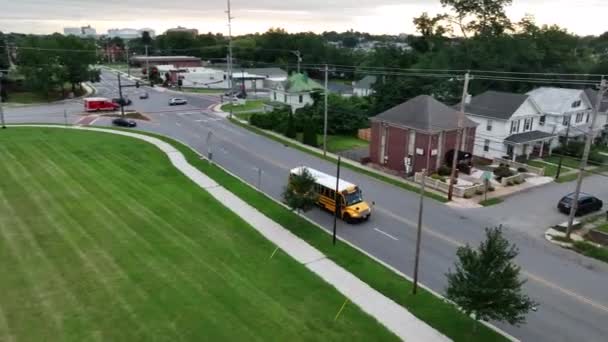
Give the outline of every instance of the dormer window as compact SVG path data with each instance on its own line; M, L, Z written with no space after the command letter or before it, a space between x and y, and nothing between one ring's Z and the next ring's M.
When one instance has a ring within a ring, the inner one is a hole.
M576 100L578 101L574 101L572 104L572 108L576 108L580 106L581 104L581 100Z

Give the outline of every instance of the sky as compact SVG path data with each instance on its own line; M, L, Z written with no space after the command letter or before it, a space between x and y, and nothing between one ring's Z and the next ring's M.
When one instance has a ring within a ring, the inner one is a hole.
M42 33L63 32L64 27L92 25L100 34L112 28L153 28L159 34L172 27L181 26L196 28L201 32L227 33L226 0L12 0L3 0L0 9L0 32ZM290 32L311 31L319 33L325 31L345 31L349 29L376 34L416 33L411 19L425 11L431 14L445 12L438 0L378 0L372 1L338 0L232 0L233 34L263 32L272 27L281 27ZM608 0L513 0L513 5L507 8L507 14L515 22L528 13L534 15L538 24L557 24L579 35L598 35L608 30Z

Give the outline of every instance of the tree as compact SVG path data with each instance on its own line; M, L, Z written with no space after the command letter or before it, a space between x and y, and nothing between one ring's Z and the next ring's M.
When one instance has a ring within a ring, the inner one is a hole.
M471 32L475 35L496 35L501 34L508 30L512 29L511 23L506 14L505 7L512 4L512 0L439 0L444 7L450 7L455 14L450 17L452 22L458 26L465 37Z
M317 129L314 120L310 117L304 121L304 122L302 142L307 145L311 146L316 147L318 146L317 135Z
M486 240L475 250L468 245L458 248L457 252L458 260L455 265L455 271L447 274L448 285L446 291L446 297L455 303L468 315L472 315L477 321L482 320L486 321L490 320L505 321L513 325L518 325L525 322L525 315L537 304L523 293L522 286L526 281L520 280L520 267L514 264L513 260L519 254L515 245L511 245L502 235L502 230L500 226L492 229L486 228Z
M314 190L316 180L306 168L302 168L300 174L291 174L289 180L288 184L285 188L283 194L283 200L291 209L299 213L308 211L314 207L317 201L318 196Z
M285 136L289 138L294 139L296 138L297 134L296 128L293 116L294 115L290 112L287 118L287 125L286 127Z

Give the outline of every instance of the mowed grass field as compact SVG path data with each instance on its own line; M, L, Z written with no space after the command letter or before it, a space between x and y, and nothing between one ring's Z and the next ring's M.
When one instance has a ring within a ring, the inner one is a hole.
M330 286L280 251L270 258L276 247L171 166L166 156L153 146L139 140L103 133L47 128L10 128L0 131L0 341L144 341L261 340L265 341L306 340L358 340L363 341L396 340L395 336L352 304L348 303L338 319L334 319L345 298Z

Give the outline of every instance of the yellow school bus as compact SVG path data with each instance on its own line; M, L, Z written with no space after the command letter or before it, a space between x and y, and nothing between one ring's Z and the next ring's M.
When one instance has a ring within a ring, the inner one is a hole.
M340 179L338 185L338 201L340 204L340 217L348 223L360 221L368 220L371 215L371 208L368 203L363 200L362 191L358 186ZM329 211L335 214L336 207L335 202L336 177L332 176L311 168L302 166L291 170L289 175L300 175L305 168L315 179L315 191L318 195L318 199L317 203L320 207Z

